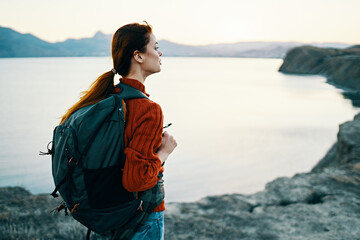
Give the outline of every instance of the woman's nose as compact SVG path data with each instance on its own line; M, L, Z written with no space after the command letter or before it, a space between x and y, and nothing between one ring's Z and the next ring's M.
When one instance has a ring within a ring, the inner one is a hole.
M162 56L162 52L158 50L159 57L160 56Z

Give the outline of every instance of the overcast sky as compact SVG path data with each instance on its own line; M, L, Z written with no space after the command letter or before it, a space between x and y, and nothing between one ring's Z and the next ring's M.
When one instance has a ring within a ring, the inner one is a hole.
M9 27L22 33L31 33L44 40L53 42L73 38L91 37L99 30L107 34L113 33L121 26L127 23L146 20L153 26L155 35L159 39L165 39L175 42L189 44L229 43L243 41L289 41L312 42L339 42L355 44L360 44L360 0L220 0L183 0L179 1L165 0L101 0L1 0L0 17L0 26Z

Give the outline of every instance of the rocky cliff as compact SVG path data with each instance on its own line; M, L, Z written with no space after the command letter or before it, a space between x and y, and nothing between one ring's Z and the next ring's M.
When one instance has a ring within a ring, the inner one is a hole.
M279 72L297 74L317 74L325 76L329 83L345 90L344 96L353 100L353 105L360 106L360 44L352 47L344 49L326 48L319 48L311 46L303 46L294 48L287 52L282 65L279 70Z
M312 172L318 172L326 168L332 167L343 166L347 166L351 168L353 166L358 166L355 168L360 168L360 114L358 114L353 118L355 120L344 123L339 126L339 131L337 137L337 141L331 148L323 159L313 168Z
M169 203L166 218L166 236L170 239L264 239L305 239L312 239L316 240L325 239L360 239L360 129L360 113L353 120L340 125L337 143L331 148L329 152L314 168L311 172L297 174L291 178L279 178L267 184L265 190L252 195L246 195L238 194L208 197L194 203Z
M166 228L165 239L247 239L251 240L262 239L306 240L313 239L360 239L360 113L353 120L343 124L339 127L338 140L336 144L311 172L297 174L291 178L284 177L276 179L266 185L265 190L251 195L236 194L206 197L196 202L184 203L168 203L165 221ZM61 214L50 214L51 210L58 205L58 200L54 200L50 195L33 195L24 189L19 187L0 188L0 239L82 239L87 230L72 219ZM103 239L99 235L92 234L92 239Z

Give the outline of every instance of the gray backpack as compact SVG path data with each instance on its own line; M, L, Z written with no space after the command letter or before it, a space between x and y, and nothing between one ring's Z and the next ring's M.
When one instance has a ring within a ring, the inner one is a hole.
M64 201L61 208L65 208L66 214L69 210L72 217L87 227L89 236L91 231L103 234L115 229L119 229L138 217L144 218L142 211L144 201L152 202L150 208L154 208L164 200L161 195L156 198L141 199L141 193L137 199L135 194L125 190L122 184L122 170L125 164L124 143L124 132L125 120L122 100L134 98L148 98L145 94L130 86L121 83L117 86L122 90L119 94L114 94L95 104L80 109L73 113L65 122L54 129L52 147L46 154L52 154L52 173L56 188L51 195L57 198L59 192ZM147 213L152 211L146 203ZM131 226L136 227L135 222Z

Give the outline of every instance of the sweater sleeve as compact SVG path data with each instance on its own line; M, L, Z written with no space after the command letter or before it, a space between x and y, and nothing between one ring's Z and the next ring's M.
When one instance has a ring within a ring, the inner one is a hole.
M151 104L147 104L144 106L140 106L136 109L136 113L128 120L132 121L131 131L133 131L132 137L125 149L126 160L123 173L123 185L128 192L135 192L144 191L153 187L157 183L159 171L162 170L161 163L156 152L160 146L162 141L162 134L163 116L162 111L159 105L153 102Z

